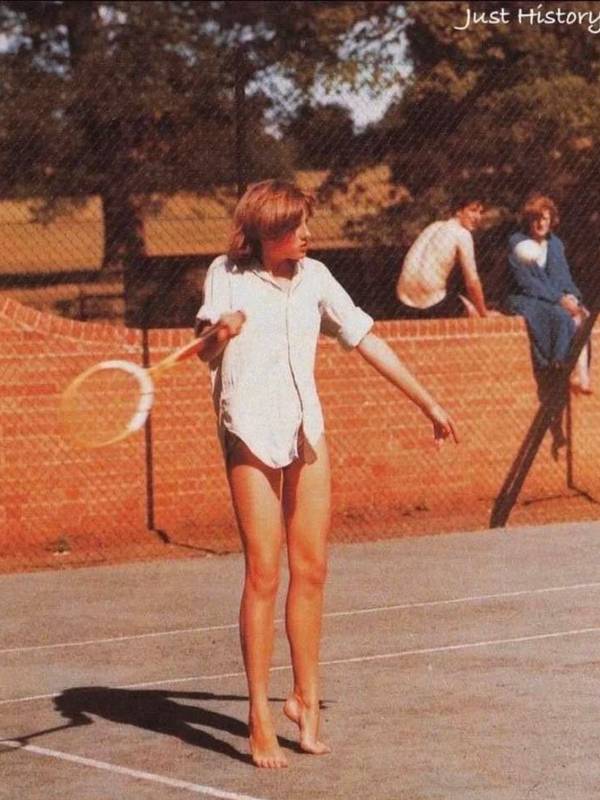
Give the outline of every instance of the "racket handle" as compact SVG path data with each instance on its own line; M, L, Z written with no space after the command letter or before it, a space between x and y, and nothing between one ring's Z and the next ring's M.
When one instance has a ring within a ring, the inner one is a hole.
M148 370L150 373L155 375L198 353L205 347L207 342L218 330L220 326L218 322L217 324L211 326L204 331L202 335L192 340L182 347L176 350L153 367Z

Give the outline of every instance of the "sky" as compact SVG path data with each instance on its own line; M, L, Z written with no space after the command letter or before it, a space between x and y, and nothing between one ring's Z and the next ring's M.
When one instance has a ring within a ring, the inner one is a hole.
M353 92L349 90L329 93L322 88L316 89L313 93L314 101L320 104L335 103L346 107L351 111L356 130L360 130L368 125L381 119L391 102L398 98L401 94L399 87L380 92L375 98L369 92Z
M399 85L380 92L375 96L367 90L352 90L346 87L341 87L335 90L329 90L322 83L312 90L312 101L316 104L338 104L349 109L357 131L382 118L391 102L399 97L401 92ZM277 103L292 109L294 105L292 85L279 75L272 75L262 79L254 88L250 87L250 93L259 90L274 98ZM393 54L394 64L393 71L402 76L406 75L409 70L406 62L404 44L401 37L388 38L380 44ZM0 32L0 52L5 52L11 48L12 38ZM276 133L276 126L271 126L272 133ZM344 58L344 53L340 52L340 58Z
M357 133L368 125L381 119L392 102L401 96L403 80L410 74L410 66L406 58L404 41L399 40L387 46L392 55L393 61L386 77L393 84L390 88L382 90L375 94L367 88L354 90L344 85L329 89L324 81L318 82L311 92L311 100L314 105L337 104L350 110ZM295 98L293 84L275 68L266 74L262 74L259 80L249 86L249 93L262 92L272 99L275 107L274 117L282 107L291 113L302 100ZM267 126L269 132L277 136L277 124ZM268 113L266 121L270 122Z

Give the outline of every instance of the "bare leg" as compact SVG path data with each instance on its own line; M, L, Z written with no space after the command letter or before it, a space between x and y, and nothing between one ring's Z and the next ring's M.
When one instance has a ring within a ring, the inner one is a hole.
M330 752L330 748L319 740L319 701L320 697L318 668L323 606L323 595L327 566L326 541L330 519L330 472L328 452L324 437L316 447L317 459L311 465L298 460L284 470L283 506L287 535L290 578L286 609L286 626L292 659L294 687L284 706L284 712L299 728L301 749L312 754L324 754Z
M571 389L574 393L585 394L592 394L591 381L589 369L589 344L585 344L578 358L570 380ZM574 318L576 323L577 329L588 315L583 313Z
M282 535L280 491L281 471L268 468L254 456L242 442L238 442L228 460L228 477L244 550L246 570L240 613L240 635L249 693L249 717L250 749L253 761L257 767L277 768L287 766L287 760L278 743L268 704L268 687L274 635L274 613L279 578Z
M461 294L458 295L463 304L465 308L467 318L468 317L475 318L479 318L480 316L476 308L472 302L468 298Z
M589 372L588 359L588 345L586 344L582 350L577 360L576 365L571 377L571 388L575 394L593 394Z

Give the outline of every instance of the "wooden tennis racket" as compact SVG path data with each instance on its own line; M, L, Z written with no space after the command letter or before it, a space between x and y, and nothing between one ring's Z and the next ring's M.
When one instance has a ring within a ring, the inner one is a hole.
M73 446L86 449L106 446L120 441L143 428L154 403L156 382L169 370L191 356L201 353L211 341L222 342L237 334L242 326L221 321L205 329L204 333L170 354L154 366L147 368L126 360L107 360L95 364L77 376L67 387L61 396L59 413L64 438Z

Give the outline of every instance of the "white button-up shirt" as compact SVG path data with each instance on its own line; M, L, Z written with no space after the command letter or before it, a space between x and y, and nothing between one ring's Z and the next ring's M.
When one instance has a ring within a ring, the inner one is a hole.
M285 467L298 456L298 436L301 432L310 452L324 431L323 416L314 378L315 355L320 330L337 337L346 349L354 348L372 328L373 319L358 307L323 263L307 257L298 262L293 278L284 288L258 263L242 269L231 263L226 256L219 256L209 267L204 286L204 302L197 315L200 321L216 322L223 313L240 310L246 314L246 321L239 335L229 342L222 355L210 365L214 401L222 444L227 430L239 437L262 462L274 468Z

